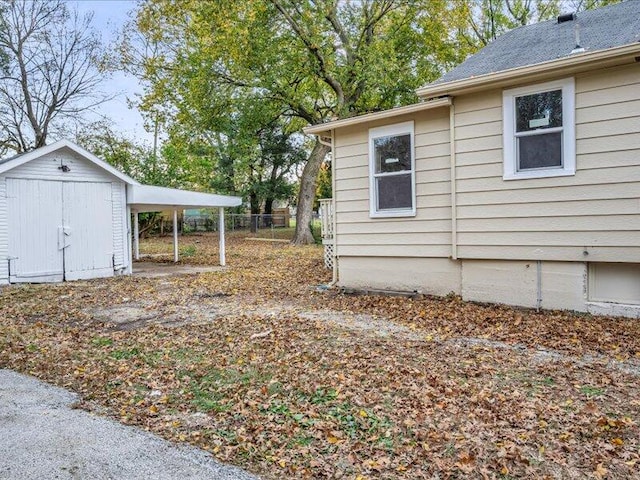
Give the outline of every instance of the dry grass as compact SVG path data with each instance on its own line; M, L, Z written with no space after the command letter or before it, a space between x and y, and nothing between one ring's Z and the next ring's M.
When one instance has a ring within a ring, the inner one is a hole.
M228 270L192 276L153 279L119 278L51 286L16 286L3 289L0 296L0 366L19 370L81 393L86 407L155 432L174 441L196 444L219 458L271 478L640 478L640 389L638 385L640 321L476 305L453 299L346 296L334 291L321 293L314 287L328 281L331 273L322 267L320 247L292 248L287 245L244 241L232 236L228 242ZM181 239L185 262L199 264L217 262L216 236L204 235ZM144 253L171 253L170 238L145 241ZM127 311L139 320L125 325L114 321L115 311Z

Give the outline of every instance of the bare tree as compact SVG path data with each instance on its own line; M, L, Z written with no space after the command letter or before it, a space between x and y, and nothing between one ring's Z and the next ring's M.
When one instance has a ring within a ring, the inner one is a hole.
M98 87L104 78L98 67L100 55L100 42L91 27L92 15L81 16L74 10L70 10L64 0L0 0L0 156L11 150L18 154L45 145L49 135L69 121L76 121L85 112L110 98L99 93Z

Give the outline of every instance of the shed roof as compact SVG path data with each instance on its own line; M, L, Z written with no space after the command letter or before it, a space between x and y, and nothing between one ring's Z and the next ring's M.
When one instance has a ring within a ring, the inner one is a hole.
M579 31L580 45L587 52L619 47L640 41L640 0L628 0L617 4L578 13L574 20L559 23L556 19L520 27L504 33L479 51L438 79L423 88L516 68L537 64L571 56L576 44L576 26Z

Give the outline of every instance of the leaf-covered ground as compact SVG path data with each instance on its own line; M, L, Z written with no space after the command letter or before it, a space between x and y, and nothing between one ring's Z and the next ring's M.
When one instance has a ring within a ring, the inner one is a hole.
M150 279L125 277L47 286L10 286L0 291L0 364L81 393L84 407L157 433L176 442L190 442L225 460L268 478L504 478L640 478L640 321L469 304L454 297L443 299L346 295L315 288L330 280L318 247L295 248L279 243L251 242L232 237L228 243L228 270L197 275ZM185 262L197 264L217 263L216 237L204 235L182 239ZM170 239L153 239L142 246L149 253L170 253Z

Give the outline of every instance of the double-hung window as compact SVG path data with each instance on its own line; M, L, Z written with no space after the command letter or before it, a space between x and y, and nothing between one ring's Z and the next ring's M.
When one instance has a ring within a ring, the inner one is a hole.
M504 147L504 180L571 175L575 174L575 122L574 118L575 100L574 79L563 80L503 91Z
M415 169L414 146L414 125L412 121L399 124L369 129L370 192L370 217L392 217L415 216Z

